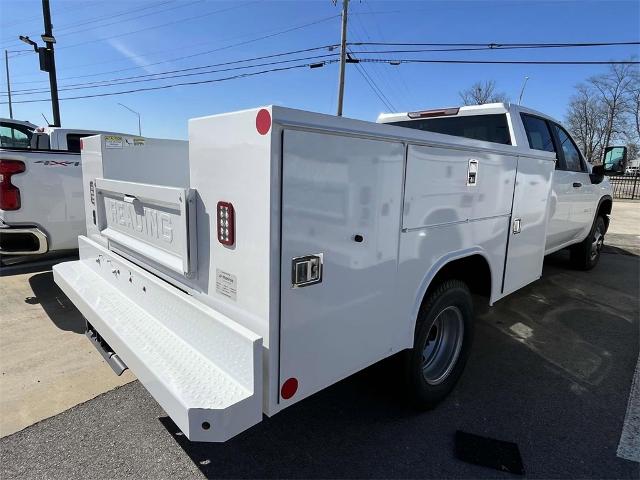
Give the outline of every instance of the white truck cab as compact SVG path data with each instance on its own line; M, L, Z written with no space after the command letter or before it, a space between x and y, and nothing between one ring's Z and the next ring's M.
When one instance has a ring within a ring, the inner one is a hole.
M87 335L117 374L129 367L191 441L224 441L330 385L386 357L403 352L412 401L421 408L432 408L452 391L470 354L474 328L472 293L482 295L490 305L542 276L544 254L574 243L576 266L593 268L600 254L601 238L594 240L596 231L604 232L611 194L597 168L591 177L562 131L549 118L504 104L475 109L487 113L457 136L410 128L435 115L423 111L395 118L399 125L374 123L272 106L190 120L187 157L179 143L149 138L137 147L115 149L111 137L102 135L85 139L82 155L86 236L79 237L80 259L53 267L55 281L87 319ZM470 108L444 113L448 120L459 121Z

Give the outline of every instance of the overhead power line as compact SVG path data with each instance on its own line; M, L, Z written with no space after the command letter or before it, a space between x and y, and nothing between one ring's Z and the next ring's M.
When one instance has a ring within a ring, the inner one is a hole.
M176 1L174 0L169 0L159 3L154 3L145 7L139 7L114 13L107 16L103 15L96 17L92 17L85 19L80 19L70 23L60 25L56 27L56 39L65 38L73 34L124 22L135 20L167 11L188 6L205 0L198 0L187 4L183 4L167 9L158 9L162 6ZM11 42L10 45L19 44L15 39L15 35L5 37L1 42ZM118 20L115 22L111 22L114 18L118 18L135 13L136 17L130 19ZM83 28L88 25L109 20L107 24ZM152 12L142 14L143 10L156 9ZM61 35L58 33L67 31L71 28L71 32L66 32ZM81 27L79 31L73 29ZM30 36L37 36L35 34Z
M316 63L319 61L324 61L329 58L338 56L336 54L330 54L326 55L320 55L276 61L218 69L172 75L159 78L130 80L114 83L95 85L86 85L68 88L59 88L58 91L65 91L78 90L109 87L135 83L158 81L170 79L197 76L238 70L255 68L267 66L278 65L295 62L306 61ZM45 93L46 91L12 93L13 96L23 95L32 95L36 93Z
M182 86L189 86L221 82L236 79L250 77L269 73L304 68L318 65L314 62L302 63L304 64L293 65L263 70L255 72L249 72L226 77L188 82L181 82L164 85L140 88L114 92L108 92L61 98L61 101L112 96L148 91L152 91L172 88ZM403 63L436 63L459 64L483 64L487 63L494 64L530 64L553 65L581 65L604 64L640 64L640 61L571 61L493 61L471 60L431 60L409 59L358 59L357 62L384 63L395 65L399 65ZM28 103L49 102L49 98L21 100L12 103ZM330 59L321 63L324 65L338 62L336 60ZM8 104L4 100L1 104Z
M240 4L235 4L229 7L223 8L176 20L157 25L153 25L143 28L106 37L84 41L69 45L59 47L59 49L67 49L94 43L105 41L142 32L177 24L187 21L204 18L205 17L216 14L245 7L249 5L257 3L257 1L252 1Z
M61 101L90 98L94 98L121 95L146 91L150 91L166 89L183 86L189 86L212 83L221 82L236 79L250 77L270 73L310 67L317 65L316 63L306 63L302 64L281 67L254 72L250 72L226 77L188 82L183 82L157 86L133 89L123 91L99 93L95 94L61 98ZM20 100L12 103L34 103L51 101L47 98L40 99ZM323 63L326 64L334 63L338 60L328 60ZM9 102L0 102L0 104L5 104Z
M162 75L168 75L205 69L209 68L218 67L269 59L321 50L330 50L337 45L325 45L322 46L276 53L231 61L172 70L150 74L139 75L108 79L100 81L78 83L62 85L61 88L68 89L67 87L87 87L91 85L95 87L104 86L107 84L114 84L123 81L138 79L146 79L150 81L163 79ZM12 90L13 92L28 93L41 93L47 90L40 88L33 88L31 89ZM318 56L316 58L332 56L337 54Z
M445 47L487 47L497 49L508 47L524 47L547 48L574 47L618 46L633 45L639 45L640 41L635 41L613 42L593 42L571 43L498 43L491 42L487 43L426 43L408 42L404 43L396 42L351 42L350 46L359 45L397 46L427 46L434 47L438 46Z
M206 51L188 55L181 56L128 68L120 69L92 74L81 75L61 78L61 80L66 80L86 78L109 74L116 73L150 67L166 63L175 62L213 53L249 44L295 31L319 24L339 17L339 15L331 15L333 16L324 17L302 24L292 26L285 29L265 34L245 40ZM15 84L40 83L24 81L22 82L15 82ZM327 48L335 46L333 45L327 45Z
M459 64L519 64L542 65L620 65L640 64L640 61L632 60L619 60L597 61L581 61L563 60L557 61L535 60L449 60L427 59L375 59L367 58L365 59L359 59L359 62L382 63L388 63L394 65L398 65L408 63L426 63Z
M511 47L503 47L499 48L489 47L464 47L442 48L425 48L403 49L368 50L355 51L354 53L363 54L375 54L398 53L415 53L438 52L465 52L506 50L521 49L530 49L549 48L547 47L525 46L513 46ZM567 49L571 47L563 47Z
M0 24L0 28L3 28L9 25L13 26L22 24L26 23L37 22L42 23L42 16L40 15L30 17L22 18L18 21L11 20ZM55 9L54 13L58 14L61 13L72 10L75 12L83 8L90 6L90 1L79 5L79 2L73 2L73 5L66 8L60 9Z

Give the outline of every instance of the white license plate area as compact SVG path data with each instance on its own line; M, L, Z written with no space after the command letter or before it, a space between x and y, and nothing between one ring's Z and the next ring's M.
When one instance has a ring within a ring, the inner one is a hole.
M195 217L194 192L190 189L102 179L96 179L97 226L103 236L107 238L111 249L120 250L129 255L189 277L195 269Z

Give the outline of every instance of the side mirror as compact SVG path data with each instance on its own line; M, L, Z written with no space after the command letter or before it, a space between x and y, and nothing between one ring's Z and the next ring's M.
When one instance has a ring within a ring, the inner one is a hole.
M596 165L592 167L592 170L590 174L591 182L593 184L597 184L601 183L604 179L605 173L605 166L603 165Z
M606 173L623 174L625 170L627 161L627 147L623 146L608 146L605 150L603 160L604 169Z

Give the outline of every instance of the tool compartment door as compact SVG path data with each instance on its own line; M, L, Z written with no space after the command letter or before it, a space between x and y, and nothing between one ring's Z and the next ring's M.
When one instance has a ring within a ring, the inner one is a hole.
M552 177L555 166L554 160L525 157L519 157L513 199L511 222L509 230L502 295L507 295L540 278L542 271L544 257L548 220L548 208Z
M96 187L96 222L100 234L109 240L109 248L130 258L160 269L186 276L193 276L196 264L196 249L194 193L191 189L104 179L98 178L95 183Z
M392 307L395 289L405 147L401 143L285 129L283 138L280 361L279 402L284 405L302 399L388 355L395 328ZM298 387L291 399L282 398L282 386L289 379L296 379Z

